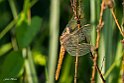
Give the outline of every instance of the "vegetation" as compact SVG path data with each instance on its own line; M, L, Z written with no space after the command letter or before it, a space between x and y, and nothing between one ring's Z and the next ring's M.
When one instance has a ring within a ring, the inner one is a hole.
M74 81L75 61L75 57L71 56L67 53L65 54L60 74L59 78L56 82L55 78L55 74L59 52L60 45L59 38L62 32L72 17L73 15L73 11L69 0L12 0L0 0L0 83L73 83ZM94 58L90 57L90 53L84 56L79 57L77 83L89 83L95 81L95 83L102 83L101 77L100 77L98 72L95 67L96 62L104 79L108 83L124 83L124 69L123 56L124 58L123 47L124 41L123 39L124 35L123 31L124 19L124 5L123 7L124 1L122 0L115 0L112 3L111 0L82 0L82 6L83 14L86 20L85 23L90 23L93 30L91 33L91 45L92 45L98 48L98 52L96 49L96 57L94 54ZM97 39L100 35L100 40L96 41ZM93 72L94 69L97 72Z

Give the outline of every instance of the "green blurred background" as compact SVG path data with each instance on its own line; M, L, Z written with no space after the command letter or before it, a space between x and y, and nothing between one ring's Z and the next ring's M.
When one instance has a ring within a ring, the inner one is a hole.
M54 77L58 58L60 45L59 41L59 37L71 18L73 14L70 3L70 0L0 0L0 83L73 83L74 71L75 58L66 53L63 62L59 80L55 81ZM108 7L104 12L103 18L104 26L101 32L100 46L98 52L99 50L98 63L100 69L102 67L101 71L104 76L107 83L122 83L122 56L123 54L122 49L122 45L120 41L122 38L118 29L114 21L111 13ZM92 33L91 44L95 46L96 34L96 28L98 23L100 12L100 8L101 0L82 0L83 2L82 9L86 19L93 29ZM78 78L78 83L90 83L91 76L92 72L92 67L93 63L89 55L79 57ZM123 11L122 0L115 0L114 5L114 11L118 20L120 25L124 24L123 23ZM99 75L96 75L96 83L102 83L101 79L100 79Z

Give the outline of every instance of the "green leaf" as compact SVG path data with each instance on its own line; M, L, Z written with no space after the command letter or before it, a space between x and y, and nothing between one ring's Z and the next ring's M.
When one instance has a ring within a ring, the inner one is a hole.
M0 83L1 83L5 82L3 83L8 82L10 83L10 81L18 81L18 77L20 72L22 69L24 65L24 59L23 59L21 51L13 51L9 53L6 58L4 62L3 63L2 68L0 72ZM11 80L14 79L16 80Z
M41 25L41 18L36 16L32 18L31 25L28 25L24 20L20 26L17 26L16 31L16 36L19 48L23 48L28 46L32 41L34 37L35 37L39 30Z

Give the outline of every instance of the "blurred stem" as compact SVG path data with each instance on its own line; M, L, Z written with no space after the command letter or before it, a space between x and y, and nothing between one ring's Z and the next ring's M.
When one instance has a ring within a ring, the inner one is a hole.
M95 26L96 16L95 9L96 11L95 6L95 0L90 0L90 12L93 12L89 14L92 14L90 15L91 17L90 22L91 20L91 26L93 29L92 34L91 32L92 36L91 34L92 38L91 36L91 42L95 47L96 35L96 31Z
M31 52L29 48L27 49L28 51L28 59L30 67L31 75L32 78L31 78L33 81L33 83L38 83L38 80L37 75L35 69L34 61L33 61Z
M98 20L99 21L99 24L97 25L97 30L96 31L98 30L99 32L97 32L97 37L98 39L95 40L100 42L99 43L96 42L96 48L97 46L100 47L98 48L98 52L97 53L98 53L98 60L97 60L98 66L100 68L101 75L103 76L102 74L103 74L104 71L104 65L102 69L100 67L103 65L103 62L102 61L103 61L104 56L106 55L104 54L103 50L104 51L103 49L104 49L104 46L103 46L104 44L103 44L104 41L102 39L103 39L102 29L103 30L103 23L102 22L103 22L103 14L104 14L104 8L103 8L104 7L104 3L103 2L101 3L100 0L95 0L94 4L97 4L95 6L97 6L95 7L97 9L95 10L97 13L96 13L96 20ZM101 80L97 72L97 78L96 78L96 83L101 83ZM99 31L98 28L101 28L101 30ZM97 8L96 7L97 7ZM105 80L105 79L104 79Z
M51 8L50 6L51 10L50 8L51 13L50 16L50 35L49 50L49 59L48 68L49 66L48 70L49 68L48 73L49 74L48 77L49 75L48 79L48 83L54 83L54 78L56 63L57 55L58 47L57 49L58 45L58 40L59 26L59 17L60 5L60 1L58 0L51 0Z
M31 13L30 8L27 12L28 23L30 26L31 22Z
M48 70L46 66L45 69L45 73L46 79L46 83L48 83Z
M0 33L0 39L2 39L2 38L9 30L13 28L13 27L17 22L18 15L17 18L16 18L7 25L9 26L6 26L4 30L1 32ZM34 1L31 2L32 5L29 7L32 7L36 2L34 4ZM11 0L9 0L9 1L10 1ZM19 13L19 15L20 15L20 14Z
M11 22L10 21L10 25L9 23L7 27L5 27L5 28L0 34L0 40L12 27L13 29L13 27L17 22L17 18L15 19Z
M17 18L17 12L15 4L15 0L9 0L10 8L11 8L14 19Z
M94 12L95 8L95 0L90 0L90 10L91 14L90 12L91 20L90 18L91 24L92 29L93 28L91 35L92 33L91 38L91 44L95 46L95 42L96 36L95 37L96 34L95 29L96 31L95 26L95 19L96 21L95 16L95 10ZM94 82L95 78L95 72L97 71L93 69L95 69L95 65L93 63L94 66L92 68L92 74L91 79L91 83Z
M103 8L104 7L104 3L102 1L101 8L99 13L100 13L99 22L97 27L97 30L96 31L97 31L97 37L96 38L95 48L97 48L98 49L99 48L100 40L101 39L101 29L103 28L103 20L102 20L103 18L102 17L103 16L103 11L105 10ZM100 75L100 76L103 82L105 82L105 81L101 73L101 70L100 69L98 69L98 66L95 65L97 64L97 58L99 54L98 54L98 51L96 51L96 53L94 54L94 58L93 58L93 69L92 69L92 78L91 78L91 82L94 83L95 80L95 76L96 76L96 68ZM92 5L91 6L94 6L95 9L95 0L94 3L92 2ZM93 10L91 9L91 10ZM94 19L94 20L96 20ZM92 11L91 11L92 12ZM98 80L97 80L98 81Z
M15 0L9 0L10 7L14 18L15 20L18 16L15 4ZM16 50L18 50L17 41L16 43L15 33L12 32L12 35L13 33L14 37L13 36L11 37L13 49Z
M25 77L24 80L25 82L33 83L32 79L31 79L31 71L30 71L30 65L29 65L28 56L27 56L27 51L26 48L24 48L22 49L22 54L23 54L23 56L25 58L25 72L26 74L23 74L27 76L24 76ZM26 79L25 79L26 78ZM26 80L27 79L27 80Z
M24 48L23 51L23 55L25 58L25 64L26 74L26 78L27 78L26 82L31 83L38 83L38 81L36 73L35 68L32 57L31 52L29 48Z
M27 15L27 13L30 7L30 0L26 0L24 1L23 10L24 14Z
M31 48L26 48L26 53L27 51L26 55L26 59L27 63L24 65L28 65L28 67L25 66L27 75L28 82L31 83L38 83L38 79L36 74L35 67L33 62L32 55L30 49ZM25 11L24 10L25 14L26 16L27 14L27 18L26 18L28 22L29 26L31 23L31 15L30 8L29 3L30 5L30 0L25 0L24 7L23 11L24 9ZM28 4L28 5L27 6L27 4ZM29 76L28 77L28 75L29 75Z

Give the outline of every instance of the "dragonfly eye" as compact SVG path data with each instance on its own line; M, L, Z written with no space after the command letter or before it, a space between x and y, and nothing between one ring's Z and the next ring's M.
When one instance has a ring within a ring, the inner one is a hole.
M70 33L70 31L68 27L64 30L66 31L61 35L63 36L60 36L60 41L61 45L67 40Z
M64 35L60 36L60 41L61 45L62 45L64 41L64 36L65 38L66 34L62 34Z
M70 34L70 31L68 27L66 28L66 32L64 33L69 34Z

